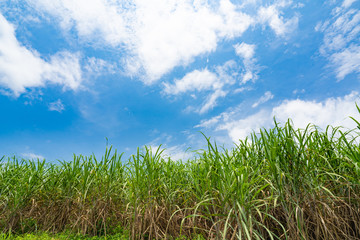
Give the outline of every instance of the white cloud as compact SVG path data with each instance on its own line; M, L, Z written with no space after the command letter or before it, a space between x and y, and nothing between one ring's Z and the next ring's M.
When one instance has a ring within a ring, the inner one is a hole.
M217 124L221 119L222 117L222 115L219 115L212 118L203 120L197 125L193 127L195 128L210 128Z
M270 28L274 31L277 36L285 37L289 36L287 35L296 29L297 29L299 18L298 16L295 16L289 19L285 19L280 15L282 14L280 10L278 10L290 4L290 2L282 1L266 7L260 7L258 14L260 23L264 24L268 24Z
M299 3L295 4L292 8L301 8L305 7L305 4L301 3Z
M332 55L330 59L335 66L336 67L335 71L336 73L337 79L341 80L345 78L349 73L355 72L360 73L360 46L354 45L352 45L345 49L341 52L337 52Z
M206 1L200 1L186 0L182 1L168 0L145 1L141 0L120 2L100 0L88 1L84 0L72 1L55 0L50 2L45 0L27 0L35 9L43 11L55 17L65 31L75 29L80 37L90 42L110 45L117 48L121 47L127 51L124 61L129 75L143 74L142 80L147 83L152 83L171 70L176 66L189 64L197 56L215 51L218 42L224 39L229 39L240 36L255 22L254 18L245 13L236 5L229 0L221 0L215 4L210 4Z
M110 63L102 59L97 58L93 57L91 57L87 59L87 62L84 68L87 72L93 75L101 75L105 73L109 74L113 74L116 73L117 66L115 64L111 63Z
M329 66L333 68L338 80L342 80L348 75L354 72L359 72L360 60L360 47L358 43L356 43L360 36L360 10L356 9L350 8L354 1L350 0L344 0L341 6L334 8L331 18L323 22L318 23L315 28L316 31L324 32L324 37L322 46L320 48L320 53L324 56L328 58L330 62Z
M297 94L301 94L305 93L306 90L304 89L295 89L295 91L294 89L292 93L295 95Z
M165 74L169 72L176 66L183 65L187 65L192 62L195 56L215 51L218 41L224 38L232 38L240 35L253 23L253 19L249 16L243 13L236 11L236 7L228 0L222 0L219 5L219 9L213 9L204 1L197 1L195 5L191 0L179 1L158 0L157 3L145 1L137 1L136 15L138 23L134 28L136 36L135 37L133 53L135 57L134 60L140 62L143 70L146 75L145 82L151 82L155 81Z
M166 159L166 158L170 157L172 161L176 161L181 160L186 161L193 157L195 155L194 153L190 151L189 147L185 144L174 144L174 140L173 136L166 133L161 133L156 129L152 131L151 135L157 136L157 137L147 144L144 145L148 147L148 149L149 147L154 154L159 147L160 147L160 151L164 151L163 152L161 156ZM187 134L185 133L183 132L183 134Z
M248 27L254 24L256 20L252 17L240 11L240 7L235 5L229 0L220 0L220 4L219 11L223 18L223 25L220 29L220 37L224 36L228 38L233 38L239 36L248 29Z
M64 105L60 99L56 100L58 101L52 102L49 104L49 110L52 111L56 111L61 113L64 109L65 111L65 109Z
M236 94L239 93L246 91L253 90L250 88L241 87L236 89L232 92Z
M251 80L254 81L258 79L258 75L259 67L256 63L257 61L255 57L254 58L255 52L255 50L256 46L252 44L247 44L243 42L243 43L238 44L234 45L235 51L238 56L243 59L244 68L244 72L242 74L242 79L241 83L244 84Z
M162 155L164 158L171 157L169 158L173 161L177 161L182 160L183 162L188 160L194 157L195 154L189 150L184 150L185 146L183 145L174 145L176 146L166 147L166 145ZM157 148L152 148L155 149Z
M208 111L213 108L217 105L217 99L221 97L225 97L227 94L228 93L220 89L218 89L212 94L208 96L203 105L198 112L201 114L202 114Z
M231 77L227 73L229 61L222 66L217 66L218 74L211 72L207 69L201 70L202 71L196 70L186 74L182 79L176 79L173 84L164 83L164 93L170 95L174 95L181 94L186 92L203 91L213 91L213 93L209 94L200 108L191 107L186 110L194 111L200 114L204 113L216 106L218 98L227 96L225 95L228 93L222 90L223 86L231 81Z
M191 72L186 74L182 79L175 79L174 83L173 85L166 83L164 85L164 92L167 94L175 95L186 92L191 91L198 91L214 89L218 89L222 87L222 83L219 81L218 76L214 73L210 72L207 68L203 70L195 70Z
M235 84L237 79L239 75L239 70L240 70L238 65L234 60L230 60L221 65L215 67L215 71L220 81L225 85L231 85Z
M295 126L299 128L305 128L308 123L312 123L324 129L325 129L327 125L337 126L341 126L349 128L354 128L356 125L348 116L358 117L359 114L356 109L355 102L360 100L360 96L358 92L353 92L341 98L329 98L321 102L312 101L292 100L285 101L280 105L274 108L271 115L276 116L278 121L285 122L289 118L291 118Z
M347 8L351 6L355 1L358 1L356 0L344 0L343 5L342 3L342 7Z
M62 85L67 88L76 90L80 85L82 80L81 75L82 74L79 62L80 55L67 52L60 52L50 57L49 61L43 60L35 50L29 49L21 45L16 38L14 26L7 21L4 16L0 14L0 85L6 89L11 91L15 96L17 96L26 91L26 88L37 87L42 87L47 83L53 83Z
M256 113L246 117L241 117L241 109L234 109L221 114L208 120L204 120L198 125L195 127L211 128L216 131L225 130L232 141L237 141L244 138L254 131L257 132L263 127L268 128L272 126L273 122L273 118L275 115L277 121L283 124L290 118L293 121L295 128L305 128L310 123L325 129L327 125L340 126L351 129L356 127L356 124L348 117L351 116L359 119L359 114L354 103L360 101L360 94L357 92L353 92L343 97L333 98L329 98L322 101L291 100L285 100L277 106L272 109L261 109Z
M202 0L155 0L151 1L137 0L132 1L100 0L89 1L85 0L72 1L68 0L27 0L34 10L44 12L55 18L65 32L75 30L82 41L86 41L97 46L110 46L123 54L121 59L127 75L139 77L144 82L148 84L154 83L177 66L186 66L192 62L195 57L215 51L219 42L225 39L231 39L238 37L255 24L268 25L280 36L284 36L296 28L298 19L297 15L289 19L284 18L280 10L291 5L289 1L278 1L274 4L266 7L258 7L263 2L255 0L245 1L241 3L235 3L229 0L210 1ZM255 5L259 11L252 15L248 14L246 4ZM246 72L244 76L245 81L257 77L251 72ZM258 17L260 21L255 20Z
M175 95L184 94L190 92L198 92L202 91L211 92L209 93L200 107L196 107L188 106L185 111L193 111L202 114L208 111L213 108L217 105L217 100L222 97L226 96L229 91L225 89L236 83L237 75L238 75L237 70L238 67L235 61L230 60L219 66L215 66L213 71L209 71L208 69L199 70L195 70L191 72L186 74L182 79L175 79L173 84L168 83L164 83L164 88L163 93L170 95ZM190 95L195 99L198 97L195 95Z
M41 155L40 155L33 153L24 153L20 155L24 157L24 158L31 159L37 159L41 160L46 159Z
M238 44L234 46L236 54L241 57L247 60L249 60L253 58L255 53L255 48L256 46L252 44L247 44L243 42L244 43Z
M164 74L170 71L174 66L181 65L186 65L192 61L193 57L203 53L214 51L216 49L217 39L216 31L221 26L222 22L221 16L214 14L205 6L201 5L197 7L192 6L189 1L163 1L159 0L156 5L152 2L140 3L138 0L137 13L140 23L136 28L137 39L136 44L135 53L137 57L136 60L141 62L148 79L147 81L153 81L160 78Z
M255 102L252 106L252 108L255 108L261 104L262 104L272 99L273 99L274 95L269 91L268 91L266 92L265 92L264 96L260 97L260 99L257 99L259 100Z
M116 1L94 0L90 1L84 0L71 1L67 0L54 0L50 1L44 0L27 0L28 3L36 9L36 11L42 11L47 12L54 16L62 28L67 31L75 28L80 37L93 40L93 39L97 40L101 37L108 45L117 46L125 42L129 39L127 26L129 17L127 9L132 7L130 1Z
M262 110L257 113L247 117L243 119L235 120L229 120L219 125L216 129L217 130L226 130L229 136L233 141L237 141L240 139L245 139L251 133L254 131L258 131L261 127L265 127L265 123L268 123L269 119L268 113L264 110Z

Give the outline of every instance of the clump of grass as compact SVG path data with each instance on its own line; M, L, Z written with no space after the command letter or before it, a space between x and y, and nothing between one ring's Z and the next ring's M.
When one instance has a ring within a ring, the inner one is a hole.
M196 157L187 161L174 161L163 157L162 150L148 148L140 149L126 161L121 160L122 155L108 147L102 159L98 159L93 155L88 157L75 155L72 161L53 164L38 160L28 160L13 158L2 158L0 169L0 227L4 232L23 233L42 231L53 233L68 231L96 236L116 234L121 229L127 230L132 239L173 239L181 237L192 239L197 235L208 239L360 239L360 146L356 139L356 130L345 131L341 128L328 127L323 131L310 124L304 129L295 129L290 120L282 126L275 121L275 126L271 129L261 129L259 134L252 133L247 139L241 141L230 150L219 147L206 137L207 149L198 152Z

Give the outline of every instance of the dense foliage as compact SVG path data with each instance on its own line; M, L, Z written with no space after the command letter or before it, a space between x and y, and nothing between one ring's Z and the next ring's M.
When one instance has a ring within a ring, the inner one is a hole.
M283 127L275 122L275 127L269 130L263 129L257 134L253 134L230 150L220 148L206 137L208 148L199 152L196 158L186 161L174 161L163 157L160 148L155 150L146 147L135 154L127 161L121 160L121 155L109 147L101 160L91 156L75 156L72 161L50 164L40 160L28 160L3 157L0 168L0 228L5 233L24 233L42 231L52 233L68 231L96 236L112 235L126 230L132 239L174 239L180 236L191 238L200 235L207 239L360 239L360 146L357 140L358 130L345 131L340 128L329 127L323 131L309 124L306 129L295 129L289 120Z

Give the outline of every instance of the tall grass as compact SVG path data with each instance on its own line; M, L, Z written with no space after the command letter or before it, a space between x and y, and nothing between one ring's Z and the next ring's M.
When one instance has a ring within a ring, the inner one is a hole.
M112 147L107 148L103 157L99 160L93 155L88 157L75 155L72 161L55 164L46 163L45 160L29 160L13 158L2 158L0 170L0 228L5 232L25 233L38 231L61 232L65 230L98 236L113 234L122 229L128 230L132 239L174 239L180 236L191 238L199 234L208 239L360 239L360 146L356 139L356 130L345 131L341 128L328 127L323 131L310 124L304 129L295 129L290 120L282 126L276 122L272 129L261 129L259 134L252 133L247 139L241 141L230 150L219 147L206 136L207 148L198 152L196 157L187 161L176 161L163 157L162 149L141 148L125 162Z

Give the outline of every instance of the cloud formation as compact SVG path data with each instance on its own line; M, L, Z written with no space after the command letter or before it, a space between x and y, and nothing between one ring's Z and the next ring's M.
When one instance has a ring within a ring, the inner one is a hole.
M61 112L65 110L65 106L64 105L60 99L56 100L58 101L52 102L49 104L49 110L52 111L56 111L61 113Z
M268 92L264 92L266 93L256 101L252 106L252 108L255 108L264 103L272 99L273 99L274 95L269 91L266 91Z
M168 83L164 83L164 88L163 93L169 95L178 95L187 93L202 92L206 92L208 93L203 102L201 106L196 108L190 107L190 110L193 110L198 113L202 114L208 111L213 108L217 105L217 100L222 97L225 97L229 91L228 87L233 85L236 83L238 66L236 62L232 60L230 60L219 66L215 66L213 70L211 71L206 68L201 70L195 70L186 74L183 78L179 79L175 79L173 84Z
M41 160L46 159L41 155L33 153L23 153L21 154L24 158L31 159L37 159Z
M344 0L340 6L334 8L332 12L332 17L324 22L320 22L316 25L315 30L324 33L323 43L320 48L320 53L329 59L330 65L334 70L336 76L339 81L344 79L348 75L355 72L360 73L360 46L358 40L360 36L360 10L351 7L355 1L351 0Z
M200 1L187 0L183 1L167 0L146 1L142 0L129 1L112 1L100 0L88 1L84 0L72 1L54 0L50 2L45 0L26 0L36 11L40 10L55 17L64 31L75 29L79 36L87 42L105 44L127 52L123 60L126 71L130 76L140 76L145 83L152 83L160 79L163 75L169 73L175 66L185 66L192 62L195 57L215 51L219 42L225 39L232 39L240 36L251 26L255 24L269 25L278 36L284 36L297 27L297 16L290 19L283 18L280 10L290 4L278 3L265 7L261 7L258 13L251 15L245 12L244 4L236 4L228 0L221 0L217 2L198 0ZM260 21L254 20L260 17Z
M265 7L260 7L258 14L259 22L262 24L267 24L275 33L277 35L281 37L287 38L289 33L290 33L296 29L298 25L299 17L296 15L289 19L284 19L282 16L281 9L290 5L291 5L291 1L278 1L273 4Z
M80 65L80 58L79 54L74 54L66 51L58 53L50 57L48 61L43 60L39 53L20 44L15 35L15 27L6 20L4 16L0 13L0 86L6 89L5 93L17 96L26 91L26 88L37 87L42 87L48 83L58 84L73 90L78 89L82 81L82 73Z
M330 58L331 62L336 66L336 75L337 79L341 80L345 78L349 73L350 75L353 71L354 72L360 73L360 46L352 44L347 48L346 48L342 51L334 53Z
M183 150L185 149L185 145L176 145L174 146L165 146L162 156L165 158L169 158L173 161L186 161L193 158L195 154L189 150ZM156 147L152 147L153 151L158 148L156 148Z
M195 70L186 74L182 79L175 79L173 84L168 83L164 83L164 93L170 95L176 95L183 94L187 92L192 92L211 91L212 93L208 94L201 107L196 109L195 112L202 114L210 110L216 106L218 98L225 97L233 89L229 89L229 87L237 83L241 85L245 84L251 80L253 82L257 80L260 67L256 64L255 51L256 46L253 44L248 44L243 42L233 46L236 54L242 61L243 65L243 69L240 68L238 64L234 60L230 60L219 66L216 66L211 72L207 69L199 70ZM260 99L264 102L274 97L265 95L269 99ZM232 92L237 92L238 89ZM272 93L268 92L267 94Z
M186 92L191 91L197 91L208 90L212 89L214 90L218 89L222 87L222 83L218 79L217 75L215 73L211 72L208 69L196 70L186 74L182 79L175 79L174 84L164 83L164 92L167 94L175 95Z
M356 125L348 116L352 116L356 118L359 114L354 103L360 100L360 94L357 92L351 92L351 93L343 97L325 99L324 101L309 101L297 99L295 100L285 100L278 105L271 109L262 109L255 113L246 117L242 117L240 108L230 110L223 113L210 119L204 120L198 125L196 127L212 129L215 131L225 131L232 141L237 141L240 139L245 139L253 131L258 132L260 128L264 127L267 128L272 126L273 122L273 118L275 115L277 121L283 124L290 118L293 121L295 128L305 128L310 123L324 129L329 125L336 126L341 126L352 129L356 127Z
M244 71L242 75L242 78L241 83L244 84L251 80L254 81L258 79L258 75L259 67L256 63L256 58L254 57L255 53L255 48L257 47L253 44L249 44L242 42L242 43L234 45L235 51L238 56L243 60L244 67Z
M89 40L90 43L98 40L99 36L108 44L115 47L122 44L128 40L130 31L126 28L130 23L127 21L131 19L130 13L127 9L131 9L131 1L116 1L94 0L90 1L84 0L71 1L65 0L54 0L50 1L44 0L29 0L25 1L37 11L48 13L54 17L64 31L71 31L73 28L81 38Z

